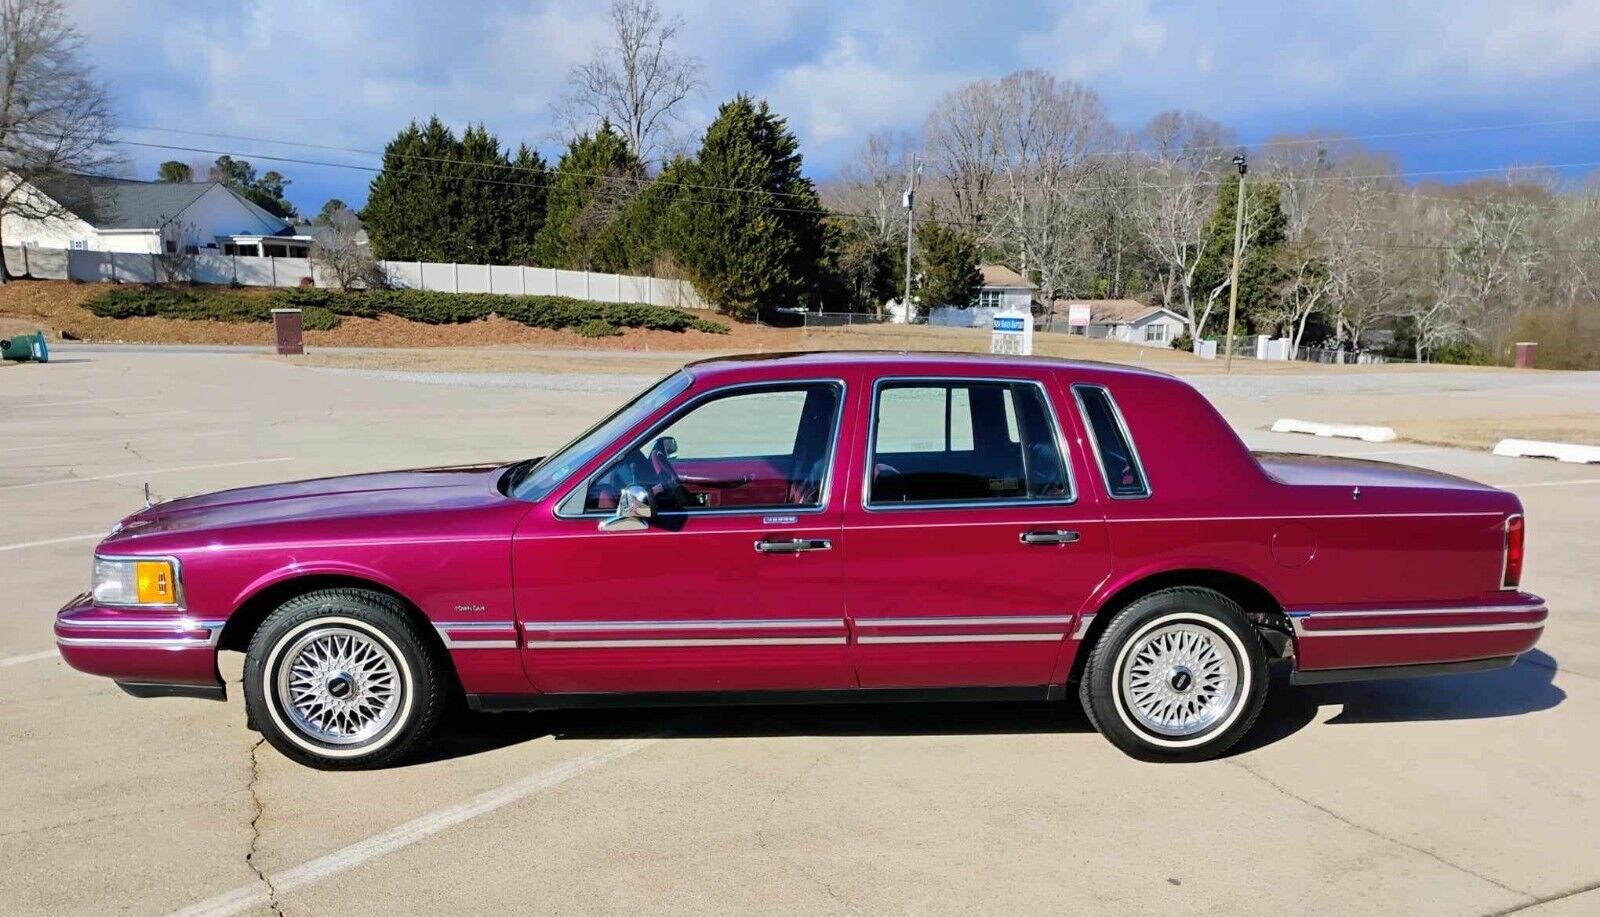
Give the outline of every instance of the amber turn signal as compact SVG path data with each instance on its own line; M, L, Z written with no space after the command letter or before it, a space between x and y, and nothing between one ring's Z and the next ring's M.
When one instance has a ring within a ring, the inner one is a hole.
M172 565L169 561L139 561L135 566L137 600L140 604L175 605L176 597L175 577Z

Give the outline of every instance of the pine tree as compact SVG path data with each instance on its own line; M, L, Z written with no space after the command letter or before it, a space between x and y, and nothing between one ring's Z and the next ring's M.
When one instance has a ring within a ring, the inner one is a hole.
M749 320L776 308L807 305L819 292L823 243L822 209L813 183L802 174L798 142L782 118L772 113L766 104L741 95L721 107L692 163L686 169L686 188L675 200L670 230L671 249L699 291L726 314Z
M976 241L969 235L941 224L929 222L917 226L916 237L915 269L918 276L914 294L923 312L936 306L951 305L964 308L973 302L983 281L978 268L978 249Z
M1251 180L1246 185L1245 212L1247 245L1241 259L1238 298L1239 318L1243 320L1270 309L1283 276L1276 254L1286 238L1287 220L1281 206L1280 190L1275 181ZM1239 177L1233 174L1218 188L1217 203L1207 223L1205 241L1196 276L1196 288L1202 295L1223 287L1230 281L1235 235L1236 210L1239 194ZM1220 325L1226 326L1227 292L1221 292L1218 298L1221 308Z
M611 124L605 123L597 132L576 137L561 158L548 189L544 223L535 238L532 253L534 262L543 266L580 270L598 266L595 262L607 260L606 247L615 243L606 237L616 229L611 225L643 181L643 167Z
M450 130L435 116L422 126L413 121L385 147L382 171L370 183L368 201L362 215L374 257L379 259L441 261L451 244L446 240L452 225L452 197L457 183L447 179L448 161L456 157L458 143Z
M523 143L511 163L509 178L513 186L501 189L506 194L508 218L506 232L508 256L513 263L532 264L534 242L545 221L549 177L546 163L538 153Z

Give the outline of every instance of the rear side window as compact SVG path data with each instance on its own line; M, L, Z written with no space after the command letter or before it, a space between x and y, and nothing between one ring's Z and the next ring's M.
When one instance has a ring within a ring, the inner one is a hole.
M1100 386L1074 385L1073 391L1089 431L1108 492L1113 498L1126 499L1148 497L1151 492L1143 467L1119 410L1106 389Z
M1039 386L1033 383L945 380L894 380L881 383L876 391L869 470L868 504L878 506L985 503L1040 500L1063 501L1072 499L1071 486L1050 409Z

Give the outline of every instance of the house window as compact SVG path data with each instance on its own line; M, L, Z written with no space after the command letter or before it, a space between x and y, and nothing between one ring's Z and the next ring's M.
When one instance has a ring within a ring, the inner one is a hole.
M1003 291L995 289L981 289L973 305L982 308L991 308L998 309L1003 306Z
M164 246L166 254L175 254L178 250L177 241L169 238L164 240Z
M1166 324L1161 322L1155 322L1146 326L1144 330L1144 341L1149 342L1160 343L1167 341L1167 333L1168 329Z

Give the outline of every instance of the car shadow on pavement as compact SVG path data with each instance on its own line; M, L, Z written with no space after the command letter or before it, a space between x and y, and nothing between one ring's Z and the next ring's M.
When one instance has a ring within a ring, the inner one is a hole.
M416 763L468 756L538 739L615 739L654 736L691 739L757 737L831 736L999 735L1093 732L1072 691L1068 700L1060 702L861 703L749 706L664 707L493 713L460 712ZM1325 705L1343 708L1326 722L1333 724L1402 722L1514 716L1553 708L1567 697L1552 681L1558 667L1553 657L1535 649L1509 668L1491 673L1298 687L1289 684L1287 669L1275 670L1265 706L1256 724L1228 754L1244 754L1289 737L1312 723Z
M1567 694L1552 682L1559 668L1555 659L1538 649L1523 655L1514 666L1493 672L1307 686L1290 686L1287 669L1275 672L1268 698L1256 725L1228 754L1242 754L1284 739L1313 722L1323 707L1340 707L1340 711L1324 722L1335 725L1491 718L1521 715L1551 709L1564 701Z

